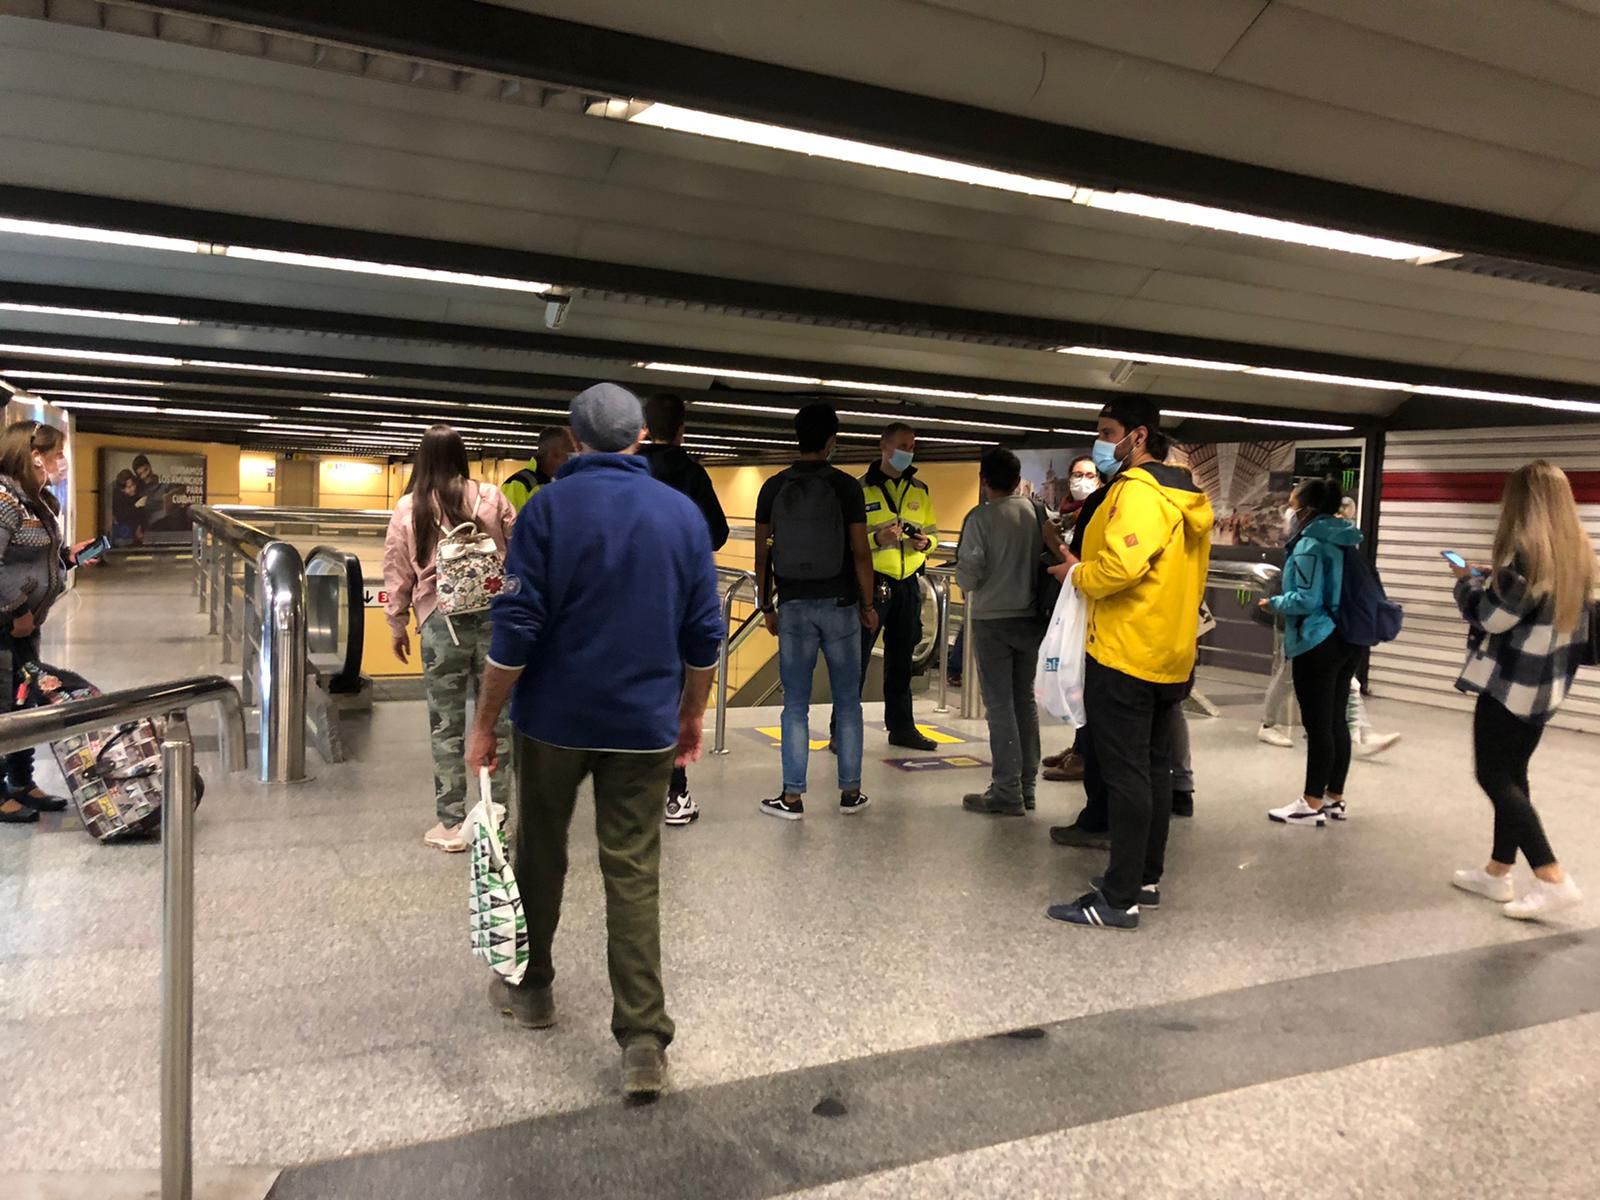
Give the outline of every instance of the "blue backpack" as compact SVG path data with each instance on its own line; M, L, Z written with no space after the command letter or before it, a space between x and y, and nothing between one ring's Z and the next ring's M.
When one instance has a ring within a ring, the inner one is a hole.
M1340 602L1334 615L1337 634L1352 646L1369 647L1395 640L1402 628L1403 607L1388 599L1377 573L1357 547L1345 546L1344 552Z

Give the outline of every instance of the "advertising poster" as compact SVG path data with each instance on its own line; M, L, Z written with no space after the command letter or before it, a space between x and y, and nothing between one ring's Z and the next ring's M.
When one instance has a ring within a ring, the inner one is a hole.
M1213 546L1281 547L1285 541L1284 517L1295 470L1295 443L1288 441L1175 444L1168 461L1187 466L1212 503L1216 519L1213 535Z
M1051 513L1059 512L1064 504L1070 503L1068 480L1073 461L1089 453L1090 443L1086 441L1083 445L1047 450L1021 450L1016 452L1022 467L1022 481L1019 494L1042 502Z
M202 455L103 447L100 452L100 488L103 526L115 547L187 543L191 537L188 507L206 502L206 458Z

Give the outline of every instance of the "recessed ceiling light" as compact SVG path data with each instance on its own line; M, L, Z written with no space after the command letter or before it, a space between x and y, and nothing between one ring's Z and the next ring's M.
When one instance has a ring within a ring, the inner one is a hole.
M359 372L281 366L208 360L183 360L182 365L193 368L206 368L265 373L300 375L329 378L368 379L371 375Z
M1244 364L1184 357L1139 353L1082 346L1064 346L1055 348L1057 353L1115 360L1127 360L1136 362L1217 371L1242 372L1250 369Z
M1277 368L1253 367L1247 369L1247 373L1258 376L1303 382L1322 383L1338 386L1360 387L1376 390L1393 390L1404 391L1411 390L1411 385L1396 381L1345 376L1327 373L1309 372Z
M181 325L185 323L182 319L173 317L54 306L0 302L0 311L42 315L89 318L166 325Z
M163 415L214 418L243 421L258 420L274 420L273 414L219 410L164 407L159 410Z
M65 399L57 402L57 407L68 409L102 410L129 413L156 413L160 411L156 406L137 404L117 404L84 400Z
M1185 419L1193 419L1217 422L1236 423L1333 432L1350 432L1354 427L1347 424L1334 424L1275 419L1169 409L1161 408L1162 415Z
M1414 394L1477 400L1555 410L1592 413L1600 411L1600 403L1493 391L1436 386L1420 385L1410 389Z
M89 383L147 387L162 387L171 385L163 383L117 377L108 377L26 369L0 368L0 374L22 378L61 382Z
M369 395L354 393L323 393L328 398L347 399L369 402L384 402L436 408L449 407L487 411L563 417L569 414L566 409L528 407L507 403L490 403L422 398L390 395Z

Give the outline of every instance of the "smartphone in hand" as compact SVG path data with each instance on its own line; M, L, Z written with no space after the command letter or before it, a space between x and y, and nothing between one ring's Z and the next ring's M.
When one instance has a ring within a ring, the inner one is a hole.
M1467 569L1468 564L1464 557L1457 552L1452 550L1443 550L1440 555L1452 566L1457 569Z

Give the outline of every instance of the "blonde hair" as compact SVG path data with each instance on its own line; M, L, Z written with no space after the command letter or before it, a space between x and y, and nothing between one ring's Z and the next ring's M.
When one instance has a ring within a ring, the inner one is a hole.
M1501 517L1494 543L1493 558L1496 568L1514 566L1528 581L1530 596L1553 603L1555 627L1563 634L1575 631L1594 590L1597 572L1595 553L1581 523L1569 479L1560 469L1541 459L1512 472L1505 487Z

